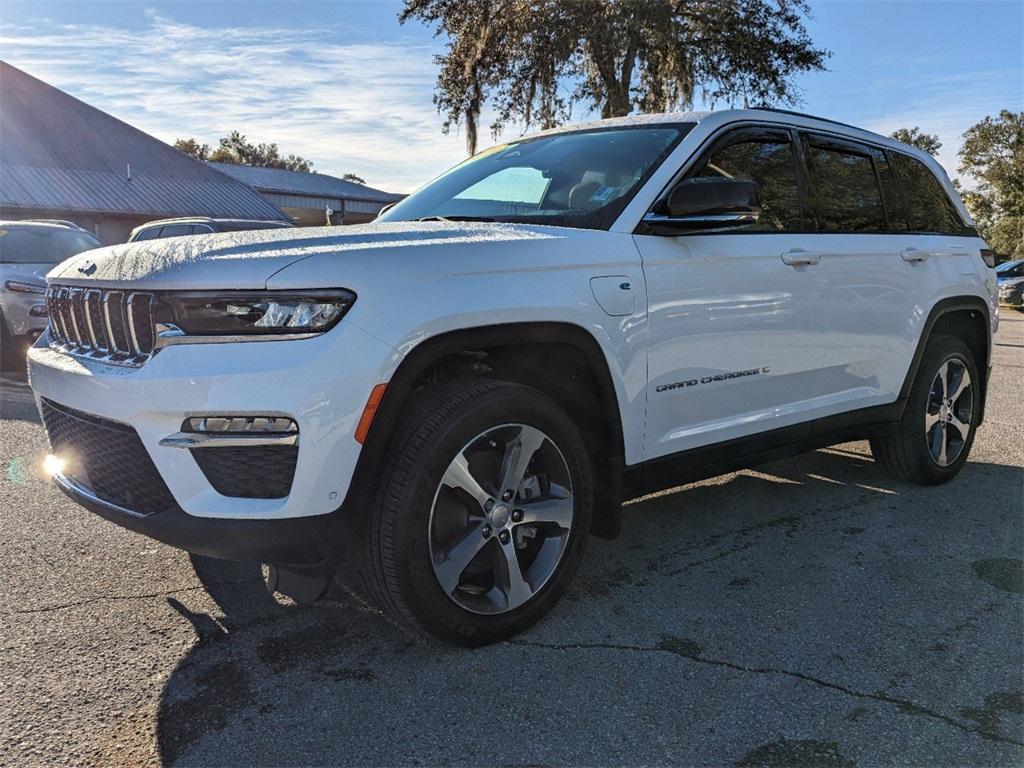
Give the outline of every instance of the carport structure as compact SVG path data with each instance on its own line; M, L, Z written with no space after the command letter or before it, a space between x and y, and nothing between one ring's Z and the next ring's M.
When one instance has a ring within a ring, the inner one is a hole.
M208 163L212 167L257 190L271 203L286 212L298 226L319 226L327 224L355 224L370 221L375 218L383 207L402 199L404 195L390 193L326 174L301 172L282 169L244 166L219 163Z

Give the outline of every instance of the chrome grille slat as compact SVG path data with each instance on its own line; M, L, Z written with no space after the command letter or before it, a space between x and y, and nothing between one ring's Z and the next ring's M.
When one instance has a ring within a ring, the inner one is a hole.
M47 289L46 299L51 318L50 330L51 346L69 354L119 365L139 366L153 354L152 293L130 292L116 289L70 287L56 285Z

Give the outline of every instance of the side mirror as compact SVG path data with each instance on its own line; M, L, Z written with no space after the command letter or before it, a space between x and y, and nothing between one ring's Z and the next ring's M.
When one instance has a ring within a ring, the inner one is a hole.
M678 234L679 230L721 229L753 224L758 221L761 211L758 185L753 182L726 178L708 177L695 177L681 182L674 187L659 212L646 215L644 221L655 234Z

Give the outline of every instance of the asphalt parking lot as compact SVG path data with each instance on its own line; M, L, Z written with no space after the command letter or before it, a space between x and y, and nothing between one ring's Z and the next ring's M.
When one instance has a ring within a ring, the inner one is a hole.
M471 652L419 643L338 589L328 602L306 607L278 604L264 593L257 566L196 559L105 523L66 500L38 475L46 441L26 387L0 382L0 558L5 566L0 579L0 765L566 765L933 765L1018 766L1024 762L1024 593L1024 315L1003 310L987 416L967 468L951 485L927 489L896 485L869 459L866 443L853 443L674 490L627 505L624 535L614 543L593 539L572 591L547 620L514 641Z

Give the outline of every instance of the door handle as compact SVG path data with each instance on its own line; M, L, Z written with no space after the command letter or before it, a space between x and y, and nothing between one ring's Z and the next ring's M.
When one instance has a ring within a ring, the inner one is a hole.
M926 261L929 257L929 252L927 251L915 248L906 248L900 251L902 259L908 262L921 262Z
M781 254L781 258L784 263L791 266L804 266L815 265L819 263L821 258L821 253L802 250L804 249L795 248Z

